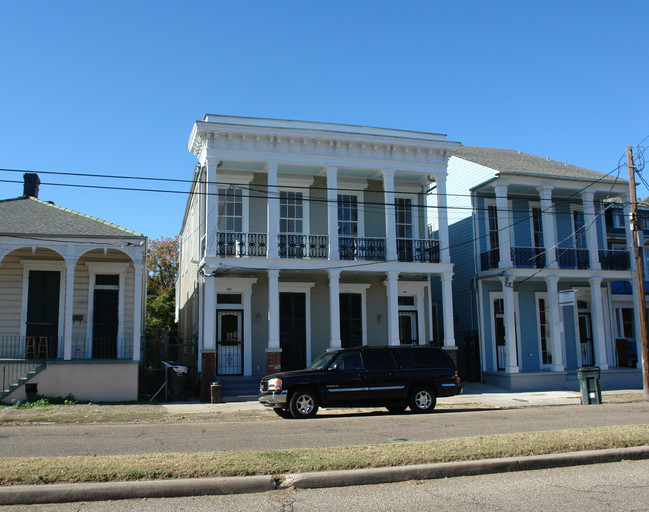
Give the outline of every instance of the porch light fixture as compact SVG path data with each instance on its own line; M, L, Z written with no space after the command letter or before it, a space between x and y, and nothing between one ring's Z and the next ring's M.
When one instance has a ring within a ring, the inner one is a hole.
M256 315L256 321L258 324L261 320L261 315L262 314L258 313Z
M383 321L383 317L380 313L377 317L377 320L380 325Z

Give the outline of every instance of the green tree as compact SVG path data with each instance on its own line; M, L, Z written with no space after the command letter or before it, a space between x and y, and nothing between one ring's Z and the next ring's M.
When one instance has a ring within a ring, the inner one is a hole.
M177 325L175 321L175 284L178 271L179 237L175 236L150 240L148 245L147 262L148 277L147 282L147 316L145 326L147 339L150 351L149 355L150 359L156 359L155 354L159 354L159 341L166 337L175 338L177 334Z

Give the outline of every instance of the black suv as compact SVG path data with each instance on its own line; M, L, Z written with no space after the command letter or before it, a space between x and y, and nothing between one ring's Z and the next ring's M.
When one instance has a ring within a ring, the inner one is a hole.
M260 404L272 408L281 417L307 418L315 416L319 407L386 407L390 412L401 413L409 406L414 413L432 412L436 404L436 398L461 394L462 390L454 363L446 353L437 348L426 346L391 346L387 347L362 347L343 349L331 349L319 356L305 369L268 375L261 380L259 398Z

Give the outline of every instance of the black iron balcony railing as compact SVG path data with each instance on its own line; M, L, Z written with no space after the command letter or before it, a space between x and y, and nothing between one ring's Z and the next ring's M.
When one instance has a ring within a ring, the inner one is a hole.
M242 233L234 232L228 233L219 231L216 235L216 250L217 256L228 257L256 256L265 257L267 249L267 237L266 233Z
M341 260L377 261L385 261L386 257L386 246L385 239L381 238L367 238L345 237L339 237L339 256Z
M63 352L64 337L14 336L0 336L0 359L29 360L40 361L60 359L58 354ZM133 338L97 338L89 340L85 338L76 338L72 337L72 359L133 359Z
M278 250L280 258L328 258L328 236L322 235L281 234L278 237Z
M628 251L620 250L599 250L599 261L603 270L630 270L630 265L629 255Z
M480 253L480 268L483 272L492 268L497 268L499 264L499 249L498 248L487 251Z
M556 256L559 268L576 269L590 269L589 258L589 254L588 249L558 248L556 251Z
M398 261L403 262L440 263L439 247L439 241L435 240L421 239L403 239L397 238L397 251Z
M0 336L0 359L48 360L57 358L58 346L63 344L63 338L55 336L26 336L11 335L7 336Z
M545 250L543 248L529 247L511 247L511 255L513 266L517 268L545 268L546 264Z

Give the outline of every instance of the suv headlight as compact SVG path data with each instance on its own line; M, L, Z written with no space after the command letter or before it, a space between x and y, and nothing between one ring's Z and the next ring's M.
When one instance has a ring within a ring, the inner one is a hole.
M282 389L282 380L279 378L273 378L268 381L268 391L281 391Z

